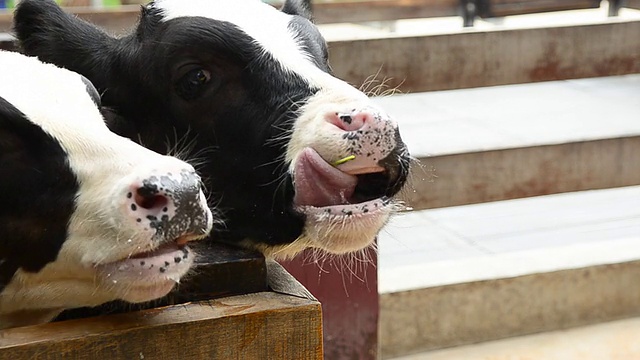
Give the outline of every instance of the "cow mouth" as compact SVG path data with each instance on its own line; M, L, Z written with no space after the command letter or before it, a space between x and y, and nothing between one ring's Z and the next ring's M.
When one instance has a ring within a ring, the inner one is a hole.
M190 269L193 264L195 255L186 244L189 241L204 237L200 236L183 236L173 241L164 243L152 250L132 254L121 260L95 266L100 280L103 285L112 288L121 288L126 290L120 295L122 299L132 302L149 301L166 295Z
M363 164L359 166L352 166L348 164L333 166L326 161L314 150L310 148L305 148L296 162L294 172L294 187L295 191L294 202L296 208L307 216L320 216L334 219L360 218L375 215L380 212L388 213L388 209L392 204L392 200L387 194L388 190L389 178L385 169L377 164Z

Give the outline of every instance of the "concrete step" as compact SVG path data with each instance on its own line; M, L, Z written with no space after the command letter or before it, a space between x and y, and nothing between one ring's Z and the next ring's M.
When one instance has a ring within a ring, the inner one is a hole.
M570 360L574 359L587 360L621 360L640 359L640 342L638 338L640 331L640 318L633 318L567 330L557 331L465 346L395 358L395 360L546 360Z
M516 336L581 326L640 315L640 191L640 186L568 193L488 203L409 212L392 219L379 238L380 344L383 358Z
M583 190L600 189L640 184L640 74L621 76L492 87L388 96L375 100L396 117L401 126L401 132L412 153L421 163L415 167L410 186L404 195L409 205L416 209L436 208Z

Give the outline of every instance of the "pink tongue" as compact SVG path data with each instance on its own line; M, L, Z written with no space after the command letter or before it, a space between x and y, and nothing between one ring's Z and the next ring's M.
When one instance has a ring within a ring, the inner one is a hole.
M335 168L329 164L314 150L310 148L305 148L302 152L295 166L294 181L295 179L295 196L294 201L296 205L303 206L313 206L318 207L348 204L348 199L352 196L357 184L357 177L352 175L347 174Z

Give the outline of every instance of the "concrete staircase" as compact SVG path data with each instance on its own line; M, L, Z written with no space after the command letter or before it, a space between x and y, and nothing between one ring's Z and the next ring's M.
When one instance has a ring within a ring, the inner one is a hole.
M380 346L381 358L434 359L579 359L640 358L640 327L637 320L609 324L605 322L640 316L640 108L640 75L621 76L401 95L377 99L400 123L403 137L421 164L414 173L411 186L404 196L413 210L394 219L379 238ZM599 341L594 349L571 345ZM603 329L612 329L612 337L602 338ZM559 347L557 338L575 339ZM482 343L518 336L525 337L494 343ZM634 334L635 341L616 342Z
M377 99L387 111L399 119L402 134L413 154L421 164L416 170L406 198L415 209L434 208L550 194L563 192L633 185L640 183L640 166L632 166L640 163L640 77L636 75L549 82L401 95Z

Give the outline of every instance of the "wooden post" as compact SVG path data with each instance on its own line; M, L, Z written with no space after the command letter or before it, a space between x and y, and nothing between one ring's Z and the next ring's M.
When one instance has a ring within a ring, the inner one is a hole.
M348 262L346 257L342 260L313 262L311 253L305 253L293 260L283 264L287 270L303 284L321 302L323 311L324 345L325 358L333 360L349 359L372 360L377 359L378 343L378 323L379 309L377 283L377 253L370 248L363 256L359 256L359 260ZM361 261L364 257L369 261Z

